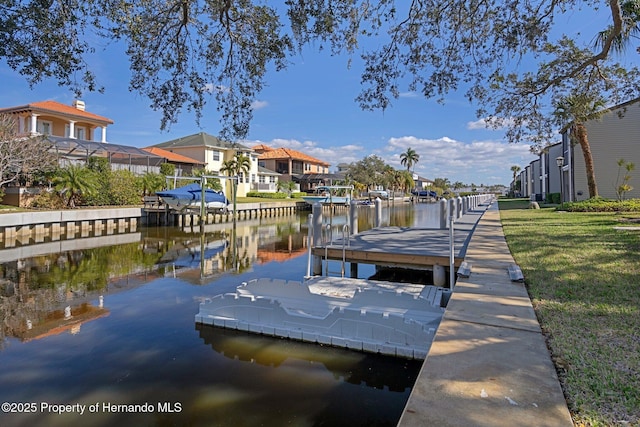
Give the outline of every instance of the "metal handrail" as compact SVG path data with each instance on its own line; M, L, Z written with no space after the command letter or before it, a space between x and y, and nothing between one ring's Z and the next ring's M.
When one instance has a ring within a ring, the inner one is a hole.
M342 252L341 273L341 277L345 277L346 252L346 248L350 246L349 231L350 229L348 224L345 224L342 228ZM334 243L332 239L330 243L325 243L325 253L324 257L325 265L325 276L329 276L329 268L328 249L330 245ZM329 227L325 227L330 230L330 225ZM332 234L331 230L330 232L331 236Z

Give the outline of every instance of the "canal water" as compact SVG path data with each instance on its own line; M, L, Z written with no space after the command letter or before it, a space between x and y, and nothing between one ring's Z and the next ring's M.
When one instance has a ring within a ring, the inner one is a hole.
M163 227L142 228L133 233L35 244L0 250L0 319L2 323L0 339L0 426L329 426L396 426L421 366L419 362L197 325L194 320L200 301L225 292L232 292L241 282L263 277L302 281L307 267L307 213L290 216L239 221L235 228L229 223L184 229ZM384 225L438 227L435 205L406 203L383 209ZM374 208L359 208L359 231L372 228ZM334 214L330 221L339 233L347 215ZM360 266L360 278L374 274L373 266Z

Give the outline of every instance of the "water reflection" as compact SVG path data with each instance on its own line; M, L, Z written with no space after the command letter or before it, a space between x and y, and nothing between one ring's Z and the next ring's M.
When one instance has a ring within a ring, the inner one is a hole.
M398 360L398 365L404 364L404 370L391 372L386 367L390 360L385 357L363 357L360 353L352 352L345 353L341 358L335 358L333 352L338 349L326 348L331 351L317 351L316 346L296 341L245 333L201 324L196 324L200 337L218 353L228 358L268 366L278 367L290 359L296 359L313 364L321 364L332 373L336 381L344 381L353 384L380 389L387 389L394 392L409 392L415 381L416 370L421 364L408 360Z
M63 403L110 401L116 403L181 402L183 410L177 414L95 414L88 418L42 414L0 414L0 425L113 425L119 423L145 425L396 425L418 371L419 363L276 339L252 336L204 327L194 331L194 319L201 298L232 291L240 282L262 277L301 280L305 272L307 241L307 213L287 217L265 218L238 222L235 231L229 223L190 228L153 227L114 236L93 237L0 250L0 365L0 401L52 401ZM383 221L392 225L425 225L426 218L420 207L403 206L384 210ZM359 230L370 229L375 209L359 210ZM330 220L339 228L346 220L346 215L337 215Z

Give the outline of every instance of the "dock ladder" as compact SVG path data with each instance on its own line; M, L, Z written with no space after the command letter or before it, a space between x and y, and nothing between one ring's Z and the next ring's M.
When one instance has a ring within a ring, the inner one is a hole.
M333 234L331 224L327 224L323 229L323 242L325 246L325 254L324 258L325 264L325 276L329 276L331 272L332 273L336 274L339 272L333 272L329 271L329 266L328 251L329 247L333 245ZM349 231L350 231L348 223L342 227L342 259L341 263L340 278L345 276L346 248L350 246Z

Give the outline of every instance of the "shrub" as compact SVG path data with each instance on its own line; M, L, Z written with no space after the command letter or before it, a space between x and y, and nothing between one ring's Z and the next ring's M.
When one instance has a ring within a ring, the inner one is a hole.
M561 194L559 193L547 193L546 196L546 203L551 204L560 204L561 202Z
M614 200L609 200L601 198L593 198L584 201L576 202L569 202L564 204L565 210L573 212L640 212L640 199L620 200L622 201Z
M135 205L140 203L140 196L142 192L141 185L141 181L132 172L125 170L116 170L111 173L109 177L109 189L108 200L110 205Z
M286 199L288 194L284 193L260 192L259 192L247 192L247 197L265 198L270 199Z
M65 202L61 196L57 192L53 191L42 191L37 195L35 196L30 206L30 207L40 209L62 209L66 207Z

